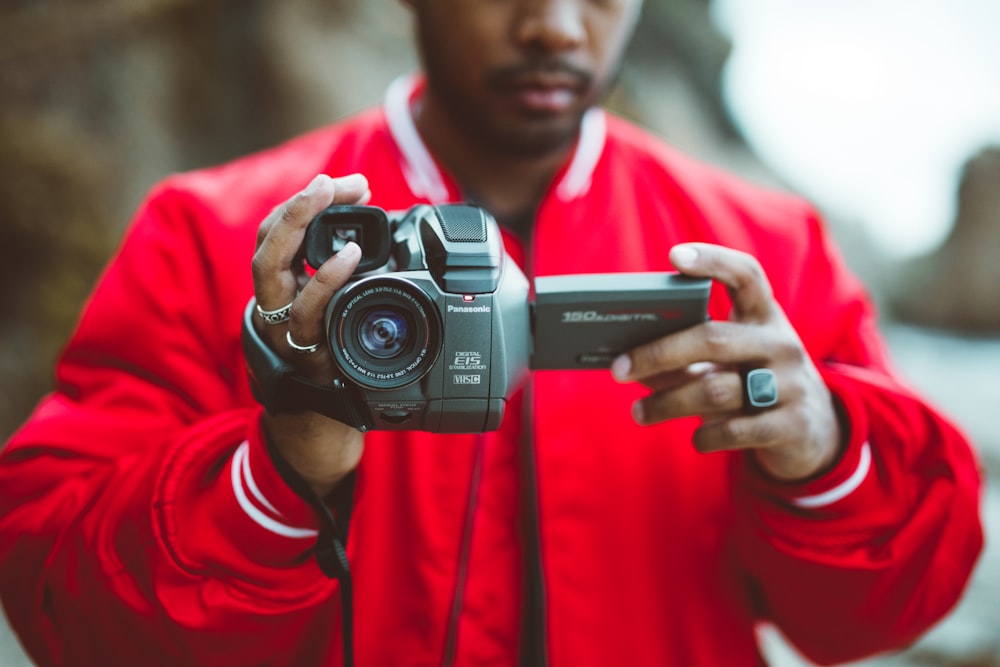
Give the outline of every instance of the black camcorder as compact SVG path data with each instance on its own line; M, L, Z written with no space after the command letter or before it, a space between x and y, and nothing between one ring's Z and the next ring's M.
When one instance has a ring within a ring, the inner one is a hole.
M565 275L535 278L533 299L529 283L519 267L505 255L498 225L482 207L466 204L436 205L419 205L397 214L372 206L330 206L309 224L303 246L304 260L315 269L353 240L362 248L362 258L354 276L332 298L326 310L327 344L341 375L328 385L316 385L301 378L257 336L252 324L253 300L246 309L243 342L255 395L267 408L281 412L317 411L364 430L418 430L445 433L483 432L499 428L507 399L529 369L606 369L618 353L706 320L710 281L669 272Z

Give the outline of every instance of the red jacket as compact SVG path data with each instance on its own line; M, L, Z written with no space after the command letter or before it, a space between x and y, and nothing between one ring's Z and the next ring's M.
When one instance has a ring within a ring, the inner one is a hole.
M899 381L890 369L871 306L859 282L849 274L813 210L795 197L760 190L682 156L629 124L596 111L588 116L575 154L545 197L530 244L505 239L529 275L671 269L666 251L679 241L707 241L745 250L760 259L781 302L852 426L849 448L834 470L806 484L775 484L757 473L741 454L699 455L690 444L695 419L641 428L631 421L629 407L642 389L617 383L604 371L533 373L527 403L512 402L500 431L479 436L373 432L367 435L350 532L358 666L516 664L527 545L539 542L548 660L553 667L624 665L759 665L754 623L768 618L815 661L835 662L906 644L949 610L960 595L981 547L977 466L963 435ZM151 193L94 293L57 368L58 387L11 440L0 461L0 589L9 618L32 656L40 665L337 665L340 660L338 583L323 577L310 553L318 523L309 508L282 483L262 446L259 411L249 392L239 342L241 314L252 292L249 264L259 220L318 173L366 173L377 205L399 210L418 202L461 199L454 182L438 168L420 141L406 112L408 88L390 90L386 106L231 164L168 178ZM524 539L525 499L537 496L538 540ZM711 317L725 319L730 304L722 289L712 296ZM528 456L519 443L530 410L535 448Z

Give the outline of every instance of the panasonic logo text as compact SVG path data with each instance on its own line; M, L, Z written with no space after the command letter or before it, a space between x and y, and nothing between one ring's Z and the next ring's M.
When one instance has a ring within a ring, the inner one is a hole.
M467 306L457 306L450 304L447 307L447 312L464 313L491 313L491 306L487 305Z

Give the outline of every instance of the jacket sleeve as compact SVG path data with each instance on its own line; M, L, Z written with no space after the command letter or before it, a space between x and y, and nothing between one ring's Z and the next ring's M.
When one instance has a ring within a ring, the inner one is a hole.
M747 457L735 460L740 505L745 520L741 523L738 548L757 591L761 609L808 658L828 665L907 645L952 608L965 586L984 542L979 518L980 474L974 455L963 433L894 376L877 326L874 310L859 283L846 270L815 216L810 216L811 241L798 268L799 278L785 298L787 309L837 402L844 423L849 424L848 445L837 465L821 477L801 484L782 484L765 477Z
M57 386L6 446L0 458L0 592L11 623L34 660L40 665L181 664L244 665L310 659L307 636L334 638L339 628L336 583L323 577L310 554L318 528L311 509L283 483L268 458L259 430L260 410L250 398L239 349L239 315L249 296L253 228L222 225L191 196L164 185L142 206L124 242L103 276L57 366Z

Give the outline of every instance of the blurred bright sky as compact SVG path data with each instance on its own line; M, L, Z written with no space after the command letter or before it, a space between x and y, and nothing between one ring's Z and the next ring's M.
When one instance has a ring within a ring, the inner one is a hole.
M718 25L734 44L724 83L726 101L752 147L776 172L828 212L864 223L872 236L888 253L903 257L925 252L941 241L953 222L955 194L961 167L968 157L990 142L1000 145L1000 0L712 0Z

